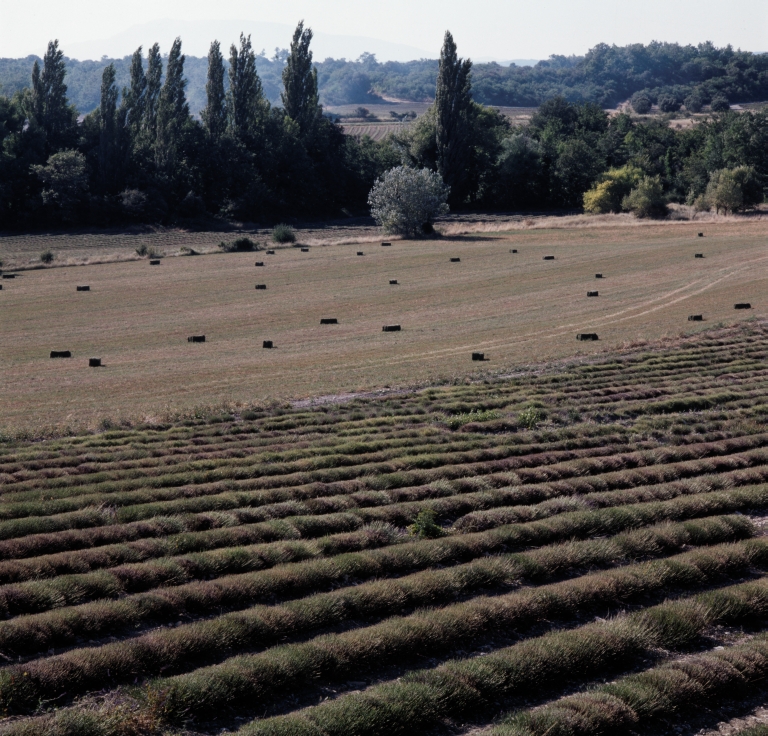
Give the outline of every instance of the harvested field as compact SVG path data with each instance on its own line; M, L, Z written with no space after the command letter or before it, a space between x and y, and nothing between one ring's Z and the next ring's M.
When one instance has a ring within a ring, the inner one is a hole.
M0 373L3 379L0 427L38 427L163 418L170 412L199 412L198 406L259 404L388 387L408 387L517 371L532 363L580 356L587 358L645 340L677 337L683 332L766 316L768 263L765 242L768 221L707 222L707 259L694 259L701 223L559 229L537 228L452 236L426 241L393 241L392 248L371 247L361 259L354 244L317 247L306 253L281 248L257 270L251 253L165 258L160 268L148 268L144 261L25 271L2 290ZM77 359L95 355L103 358L104 370L83 371ZM75 361L50 361L49 352L62 346L74 353ZM604 274L598 299L585 298L597 272ZM338 327L320 328L320 318L337 316ZM400 333L384 334L382 324L404 324ZM576 342L580 333L598 333L598 342ZM204 346L186 343L191 334L206 334ZM92 286L87 298L75 291L77 283ZM687 321L689 314L707 315L702 325ZM256 270L268 289L253 289ZM750 302L752 310L733 310L735 302ZM275 350L261 350L264 339L274 340ZM471 361L473 351L484 352L486 361ZM387 281L396 274L401 284L394 290Z
M240 736L466 734L533 736L556 733L690 734L688 719L710 732L756 710L755 695L768 686L768 320L754 321L508 377L312 407L269 409L37 441L5 439L0 446L0 735L6 736L210 735L234 731Z

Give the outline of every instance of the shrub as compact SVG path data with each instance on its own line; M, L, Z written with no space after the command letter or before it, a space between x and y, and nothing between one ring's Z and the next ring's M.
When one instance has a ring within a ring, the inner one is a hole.
M436 523L436 512L431 509L423 509L417 516L413 524L408 527L410 533L415 536L424 539L438 538L446 534L445 530Z
M543 416L541 410L535 407L529 407L518 414L518 420L520 424L531 430L535 429L542 420Z
M623 199L638 185L642 177L642 172L639 168L629 165L619 168L613 168L602 174L599 181L588 191L584 195L584 211L593 214L601 214L621 211Z
M693 93L684 99L684 103L686 110L691 113L698 113L702 111L703 105L703 101L700 95Z
M712 100L710 105L712 112L726 112L730 110L730 105L727 98L723 95L716 95Z
M145 243L141 243L135 250L136 254L142 257L153 258L157 258L161 256L160 252L153 246L148 245Z
M242 237L228 243L223 241L219 245L220 249L225 252L242 252L258 250L258 244L247 237Z
M277 225L273 228L271 236L273 241L277 243L292 243L296 242L296 236L294 230L287 224L282 223Z
M55 260L55 255L50 249L43 251L40 255L40 261L45 264L50 264Z
M401 165L385 173L375 184L369 195L368 201L372 216L385 233L415 237L432 231L434 219L438 216L448 212L447 200L449 189L438 174L427 169L418 170Z
M639 218L658 218L663 217L668 213L660 177L645 177L624 199L621 205L624 209L633 213Z
M646 93L635 93L631 99L631 104L634 111L638 114L646 114L650 113L652 106L652 102Z
M696 209L707 210L714 208L717 213L722 209L726 213L744 210L759 204L763 198L763 193L755 169L750 166L740 166L732 169L721 169L712 173L705 194L696 201Z
M658 98L658 106L661 111L666 113L671 112L677 112L680 108L680 104L674 96L670 95L663 95Z

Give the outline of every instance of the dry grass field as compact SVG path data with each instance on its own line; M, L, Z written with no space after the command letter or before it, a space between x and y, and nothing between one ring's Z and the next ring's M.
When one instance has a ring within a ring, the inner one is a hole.
M105 418L146 418L223 402L247 404L448 381L516 370L532 363L595 354L633 344L767 315L768 297L768 222L746 222L526 230L505 233L452 236L421 242L394 241L389 249L373 243L278 250L275 255L248 253L166 258L156 267L144 260L28 271L13 280L1 281L0 372L3 382L0 427L96 423ZM599 343L576 343L579 332L598 332ZM50 350L71 350L73 359L50 360ZM384 324L401 324L402 332L382 333ZM205 344L189 344L188 335L205 334ZM103 368L88 368L88 357L101 357ZM734 302L751 302L753 310L734 311ZM486 352L485 362L472 362L472 351ZM320 325L325 317L337 317L339 325ZM275 350L262 349L262 340L274 340ZM690 314L703 314L704 322L688 322ZM587 290L599 290L598 298L587 298ZM76 292L76 286L86 284L90 292Z

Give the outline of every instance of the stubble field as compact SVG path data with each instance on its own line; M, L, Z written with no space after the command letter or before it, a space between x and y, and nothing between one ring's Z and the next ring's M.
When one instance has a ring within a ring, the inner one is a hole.
M395 241L388 248L372 243L278 250L275 255L252 253L165 258L159 267L140 261L26 271L14 279L1 281L0 369L3 381L0 427L96 423L104 419L162 417L171 406L176 411L228 402L245 405L388 387L406 387L516 370L526 365L603 351L766 315L768 284L767 222L739 223L707 223L703 239L696 236L702 224L531 230L459 236L420 242ZM576 333L598 332L599 343L576 343ZM72 350L73 359L50 360L50 350ZM88 357L101 357L103 368L88 368ZM734 311L734 302L751 302L753 310ZM402 332L381 332L384 324L401 324ZM192 334L205 334L205 344L187 343ZM471 362L472 351L485 352L487 361ZM320 318L338 318L339 325L320 325ZM703 314L704 322L687 322L690 314ZM262 349L262 340L273 340L276 349ZM86 284L90 292L76 292L76 286ZM587 290L598 290L598 298L587 297Z

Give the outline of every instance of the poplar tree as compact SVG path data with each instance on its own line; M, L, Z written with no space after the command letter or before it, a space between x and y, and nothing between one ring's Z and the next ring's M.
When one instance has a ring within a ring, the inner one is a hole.
M457 204L463 201L466 192L468 173L471 166L471 144L474 109L471 93L471 75L472 61L458 58L456 45L450 32L446 31L440 57L435 99L436 148L437 169L444 181L450 188L450 201Z
M47 136L49 147L55 149L62 145L67 134L72 131L76 123L76 113L69 105L66 97L67 87L64 81L66 71L63 53L58 47L58 40L49 42L43 61L42 72L36 61L33 67L32 78L32 110L37 122L43 129Z
M162 60L160 54L159 46L156 42L148 51L148 64L146 76L146 86L143 121L143 128L150 141L154 141L156 136L157 120L157 111L161 89L162 73Z
M230 54L228 112L230 129L232 133L242 138L252 133L259 118L260 111L264 103L263 91L261 81L256 71L255 54L252 50L250 36L246 37L241 32L239 52L235 45L231 45Z
M105 191L111 191L116 173L116 118L118 91L115 81L116 74L114 64L111 64L104 69L102 77L99 117L99 173L102 186Z
M126 118L126 125L133 139L137 139L141 131L145 113L147 90L147 79L143 68L142 47L140 46L132 56L130 70L130 87L123 93Z
M309 48L314 33L310 28L304 29L303 21L300 21L294 33L289 54L282 75L284 90L281 96L284 108L288 116L298 124L301 134L304 138L313 130L322 111L319 104L317 72L312 65L312 53Z
M206 89L207 105L200 115L211 142L216 143L220 140L226 129L227 117L226 99L224 85L224 65L219 42L214 40L211 44L208 56L208 68Z
M168 57L165 80L158 99L157 110L157 135L155 145L155 161L158 168L170 174L177 161L183 128L189 118L189 110L185 94L186 81L183 76L183 71L185 58L181 51L181 39L176 37Z

